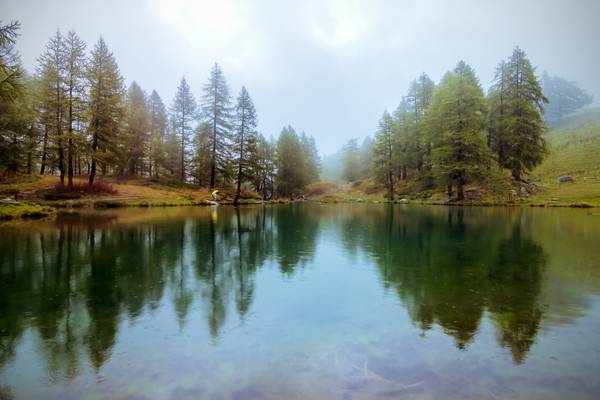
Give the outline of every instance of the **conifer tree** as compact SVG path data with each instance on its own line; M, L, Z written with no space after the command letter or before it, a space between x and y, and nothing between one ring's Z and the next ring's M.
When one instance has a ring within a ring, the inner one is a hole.
M262 194L263 201L269 199L274 195L275 188L276 168L276 147L272 139L269 141L261 134L257 134L257 146L256 157L253 163L253 171L252 175L254 188L257 192Z
M229 89L222 71L219 65L215 62L210 74L209 81L203 86L202 109L203 121L209 124L211 131L210 141L211 149L210 182L210 188L215 186L217 171L223 175L227 175L227 161L229 157L229 139L231 127L231 121L230 98Z
M351 139L343 146L342 151L342 178L349 182L354 182L360 178L361 165L360 164L360 153L358 143L358 139Z
M234 200L234 205L237 205L240 196L241 184L247 170L249 170L252 162L256 155L257 137L256 126L257 128L257 117L254 105L245 87L242 87L240 94L237 99L233 128L232 143L234 153L237 159L236 194Z
M6 104L18 96L23 85L21 79L23 76L23 70L20 63L19 53L14 48L20 27L19 21L12 21L4 26L0 20L0 103Z
M57 165L60 175L60 181L64 184L65 170L64 134L63 130L65 123L66 100L67 94L65 82L65 74L67 59L67 55L65 41L59 30L50 39L38 61L38 74L41 85L40 91L42 106L45 110L46 118L45 122L49 132L49 137L54 145L57 152Z
M281 196L292 196L298 194L303 190L306 185L318 179L320 161L313 138L303 133L300 137L290 125L283 128L278 139L276 148L277 158L277 162L276 166L277 172L277 193Z
M147 102L145 93L137 83L133 81L130 86L127 97L127 112L126 116L127 134L127 157L129 173L135 175L143 172L146 157L148 150L148 146L150 126L150 115L147 108Z
M159 166L164 160L164 143L167 127L167 114L165 106L161 98L157 92L153 90L148 100L148 109L150 121L150 129L149 134L150 138L149 149L148 172L150 176L159 177Z
M170 110L174 129L179 138L180 146L180 162L179 169L181 182L185 182L186 178L186 166L188 162L188 158L190 138L193 130L192 122L196 120L198 116L197 104L188 84L184 77L182 77Z
M162 164L165 169L169 172L171 176L180 179L181 175L180 168L181 162L180 164L181 156L180 154L181 150L180 141L176 134L174 129L172 127L170 131L167 135L164 144L164 159Z
M73 187L74 163L75 153L82 143L82 132L81 130L86 101L85 80L86 63L85 54L85 44L74 31L69 31L65 39L65 69L64 73L66 98L66 126L67 156L67 167L68 185Z
M90 90L88 107L90 140L91 138L89 184L93 184L99 163L105 167L109 161L118 159L124 150L123 145L118 143L125 112L125 88L115 58L108 48L104 40L100 38L92 51L87 71L87 79Z
M407 146L407 151L413 154L411 167L418 171L422 171L424 162L429 155L430 148L423 136L423 126L422 122L427 112L430 105L435 85L427 74L423 73L411 83L408 94L405 99L405 112L406 110L405 120L408 139Z
M392 117L386 110L379 123L379 128L375 136L373 151L373 167L376 178L379 182L383 183L388 191L389 198L393 201L394 195L394 179L396 171L394 161L394 143L395 139L394 132L394 122Z
M432 165L435 176L448 187L448 195L451 196L455 185L458 200L464 200L464 186L471 180L484 176L491 159L490 153L486 145L483 133L485 105L483 92L479 83L478 79L470 66L461 61L453 71L446 74L433 96L431 113L429 118L430 128L435 136L435 146L432 152Z
M546 145L543 136L545 129L543 118L544 105L549 101L544 95L533 68L524 51L517 47L506 64L500 64L493 88L490 97L502 98L501 108L497 103L490 117L490 124L493 134L492 146L498 155L498 161L501 166L510 170L514 179L520 182L523 173L532 169L542 161L546 151Z
M194 179L195 183L201 186L208 186L210 182L211 150L212 152L211 141L211 126L206 123L201 123L197 128L194 135L194 156L192 160L192 176Z

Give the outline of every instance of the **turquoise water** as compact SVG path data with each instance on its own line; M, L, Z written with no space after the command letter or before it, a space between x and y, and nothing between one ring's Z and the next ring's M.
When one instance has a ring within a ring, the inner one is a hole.
M459 208L376 205L297 205L205 208L137 209L61 215L55 220L0 225L0 399L427 399L600 399L600 214L584 210L508 208Z

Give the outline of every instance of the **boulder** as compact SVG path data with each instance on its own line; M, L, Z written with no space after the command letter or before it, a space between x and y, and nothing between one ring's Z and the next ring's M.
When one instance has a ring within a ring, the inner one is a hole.
M564 175L566 176L561 176L557 178L556 182L559 183L563 183L574 182L574 179L570 176L568 176Z

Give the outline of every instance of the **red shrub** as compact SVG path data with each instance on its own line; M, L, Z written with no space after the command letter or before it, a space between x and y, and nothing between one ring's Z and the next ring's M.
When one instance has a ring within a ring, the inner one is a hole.
M85 182L74 182L73 186L69 187L70 186L60 183L56 184L51 191L55 194L62 194L75 193L92 195L111 194L116 194L117 190L113 186L108 183L101 181L97 181L90 185Z

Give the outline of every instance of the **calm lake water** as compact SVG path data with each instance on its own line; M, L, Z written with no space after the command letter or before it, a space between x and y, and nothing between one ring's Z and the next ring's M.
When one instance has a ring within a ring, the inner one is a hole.
M458 208L376 205L320 205L298 204L283 206L141 209L62 215L53 221L24 222L0 225L0 399L547 399L600 399L600 212L585 210L510 208Z

